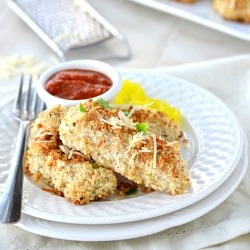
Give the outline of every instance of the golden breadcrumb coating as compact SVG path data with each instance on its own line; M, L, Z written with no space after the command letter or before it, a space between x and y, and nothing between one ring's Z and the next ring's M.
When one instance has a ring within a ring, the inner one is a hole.
M171 194L181 194L190 187L190 183L187 165L180 154L179 142L175 141L171 142L166 141L161 137L152 133L144 134L135 130L136 123L132 117L127 117L122 110L116 108L110 109L98 104L98 102L89 101L83 104L87 112L80 112L79 106L70 107L61 122L59 129L60 138L64 145L82 152L87 157L94 160L98 164L108 168L112 168L117 172L131 180L139 184L143 184L148 187Z
M67 199L77 204L83 204L88 203L93 200L97 200L107 196L115 191L116 189L117 182L115 174L112 170L101 167L93 162L87 161L81 153L71 150L62 144L59 139L58 128L66 110L66 109L59 105L43 111L35 121L31 125L29 131L29 136L28 149L25 155L25 173L31 176L34 180L40 180L51 187L54 193L64 196Z
M240 21L248 23L250 23L250 0L213 0L213 8L221 15L226 19Z
M62 119L66 112L66 108L60 105L56 105L43 111L39 115L31 124L29 129L29 133L28 144L32 142L32 140L36 140L42 143L43 141L43 147L52 148L52 147L56 148L58 147L59 139L58 129Z
M58 132L58 130L60 123L66 112L67 108L64 107L60 105L56 105L56 106L51 107L40 113L37 119L36 118L36 123L41 126L45 130L53 132Z
M168 141L173 141L178 139L182 134L178 126L175 122L171 120L162 112L152 110L143 108L141 107L135 107L131 106L125 109L121 108L126 111L132 112L131 118L136 122L140 123L147 122L149 126L149 130L153 133L159 135L163 138Z
M56 194L60 194L69 200L76 204L85 204L90 202L107 196L115 191L117 183L115 174L112 170L100 167L96 164L85 160L80 155L72 155L71 160L59 149L46 149L38 142L33 142L29 147L29 149L26 154L25 161L25 172L33 177L34 180L40 180L50 186Z

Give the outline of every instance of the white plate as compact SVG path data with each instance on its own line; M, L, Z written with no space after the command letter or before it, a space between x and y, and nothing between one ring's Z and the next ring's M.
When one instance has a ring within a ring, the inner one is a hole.
M212 210L224 201L237 188L244 176L248 165L247 147L247 143L246 141L243 153L237 167L232 174L221 187L204 199L190 206L176 212L170 213L170 214L146 220L134 222L118 224L102 225L85 225L62 223L39 219L23 214L22 218L18 226L30 232L44 236L62 239L84 241L106 241L127 239L140 237L152 234L177 226L181 225L196 219Z
M168 100L173 105L180 108L186 120L183 122L182 127L190 143L190 149L184 152L189 166L192 188L182 195L176 196L170 196L164 193L158 192L137 196L132 196L124 200L93 202L87 205L81 206L76 206L68 202L64 199L47 192L43 192L25 178L24 185L23 213L40 218L54 221L81 224L106 224L128 222L150 218L162 215L178 210L195 203L208 195L219 187L228 178L235 168L241 155L243 146L241 131L237 121L232 113L220 100L210 93L196 85L183 80L168 75L163 71L151 70L146 71L122 71L123 78L132 79L141 83L149 94L152 96ZM0 129L1 133L8 133L11 129L10 117L5 117L9 126ZM8 169L7 165L2 169L2 173L7 173ZM4 176L0 180L0 184L3 184ZM0 110L6 110L5 106Z
M250 41L250 24L243 23L226 20L222 18L219 14L212 9L212 0L200 0L193 4L185 4L177 2L173 0L129 0L152 8L157 10L177 16L194 22L211 28L220 31L229 35L237 37L244 40Z

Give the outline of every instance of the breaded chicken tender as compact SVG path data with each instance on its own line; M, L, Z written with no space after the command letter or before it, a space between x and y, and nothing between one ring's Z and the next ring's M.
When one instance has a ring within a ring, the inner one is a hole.
M29 149L26 155L25 165L26 173L31 174L35 180L40 180L50 186L56 194L60 194L69 200L76 204L85 204L90 202L107 196L115 191L117 183L115 174L114 174L113 170L103 168L94 163L85 160L79 155L72 155L70 160L59 148L55 149L51 148L48 150L43 147L41 143L37 142L33 142L29 147Z
M40 113L38 117L35 121L32 126L36 126L38 128L36 129L41 129L44 131L49 131L52 133L58 133L58 130L60 123L66 112L67 108L64 107L60 105L56 105L56 106L51 107Z
M55 143L56 148L59 140L58 129L62 119L66 112L66 108L60 105L57 105L52 107L45 110L39 114L38 118L34 120L35 121L31 123L29 131L29 144L36 136L39 140L43 140L47 142L50 141L49 146L50 147L52 147L51 143Z
M32 124L29 130L29 135L28 150L25 155L25 173L31 176L34 180L40 180L51 187L56 194L59 194L76 204L83 204L88 203L93 200L97 200L107 196L115 191L116 189L117 182L115 174L112 170L101 167L94 163L86 160L83 155L78 152L69 149L63 145L59 139L58 129L62 119L67 109L59 105L43 111L39 116Z
M117 172L138 184L142 184L148 187L171 194L181 194L190 187L190 183L187 165L180 155L179 141L168 142L154 133L146 133L138 131L138 122L133 121L133 116L129 117L123 110L111 107L98 102L89 101L83 104L86 111L81 112L78 106L74 107L70 107L61 122L59 129L60 138L64 144L73 149L81 151L87 157L94 160L98 164L108 168L112 168Z
M245 22L247 23L250 23L250 0L213 0L213 8L221 15L226 19Z

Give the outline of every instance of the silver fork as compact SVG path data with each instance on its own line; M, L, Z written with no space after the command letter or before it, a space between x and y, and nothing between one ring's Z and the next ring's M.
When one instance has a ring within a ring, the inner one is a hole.
M36 90L32 90L32 78L30 75L28 83L28 88L26 94L24 91L24 78L22 74L20 81L20 83L15 100L14 100L12 113L16 119L20 122L20 125L15 147L14 155L13 155L8 177L6 182L4 191L1 199L0 206L0 223L13 223L19 220L21 215L22 199L23 173L23 156L25 149L25 144L27 127L31 121L35 118L40 111L44 109L44 104L40 102L35 91Z

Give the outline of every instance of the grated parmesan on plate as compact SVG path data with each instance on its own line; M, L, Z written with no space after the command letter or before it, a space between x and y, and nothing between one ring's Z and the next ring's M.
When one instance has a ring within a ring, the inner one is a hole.
M51 58L51 63L48 65L38 61L34 56L30 55L24 55L22 56L18 55L14 55L12 56L0 57L0 80L7 80L15 76L17 76L21 74L25 74L30 75L37 76L41 74L44 71L51 65L58 63L58 60L55 60L55 58Z

